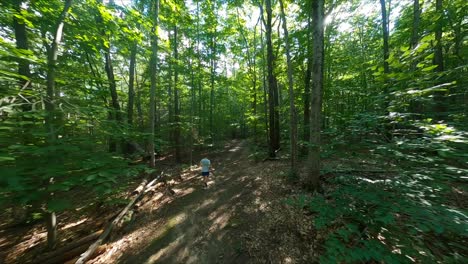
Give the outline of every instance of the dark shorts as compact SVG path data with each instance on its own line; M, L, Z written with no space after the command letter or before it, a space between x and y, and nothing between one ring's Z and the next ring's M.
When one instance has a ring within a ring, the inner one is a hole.
M207 172L202 172L201 175L205 177L208 177L209 175L209 171Z

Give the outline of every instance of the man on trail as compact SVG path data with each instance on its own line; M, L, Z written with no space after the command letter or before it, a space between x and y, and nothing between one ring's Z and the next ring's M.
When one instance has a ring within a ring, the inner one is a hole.
M205 186L206 187L208 187L208 178L210 173L210 169L211 163L209 159L208 158L204 158L200 161L201 169L201 175L202 175Z

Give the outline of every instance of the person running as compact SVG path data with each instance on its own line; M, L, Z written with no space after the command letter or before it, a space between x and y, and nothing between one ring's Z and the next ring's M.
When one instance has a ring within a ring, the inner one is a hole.
M202 175L205 186L206 187L208 187L208 180L210 173L211 162L210 161L208 158L204 158L200 161L201 169L201 175Z

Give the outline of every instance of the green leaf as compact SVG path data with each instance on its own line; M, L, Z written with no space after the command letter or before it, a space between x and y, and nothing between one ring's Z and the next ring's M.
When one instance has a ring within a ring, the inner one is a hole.
M59 198L51 200L47 204L47 209L52 212L59 212L63 211L72 207L71 201L63 199L57 199Z
M428 67L422 69L423 72L431 71L439 66L437 65L432 65Z

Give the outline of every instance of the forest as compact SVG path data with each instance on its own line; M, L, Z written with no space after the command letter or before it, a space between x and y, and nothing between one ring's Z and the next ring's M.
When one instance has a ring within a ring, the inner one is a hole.
M0 11L0 263L468 263L468 4L463 0L247 0L1 0ZM210 158L213 168L204 187L200 173L200 158Z

